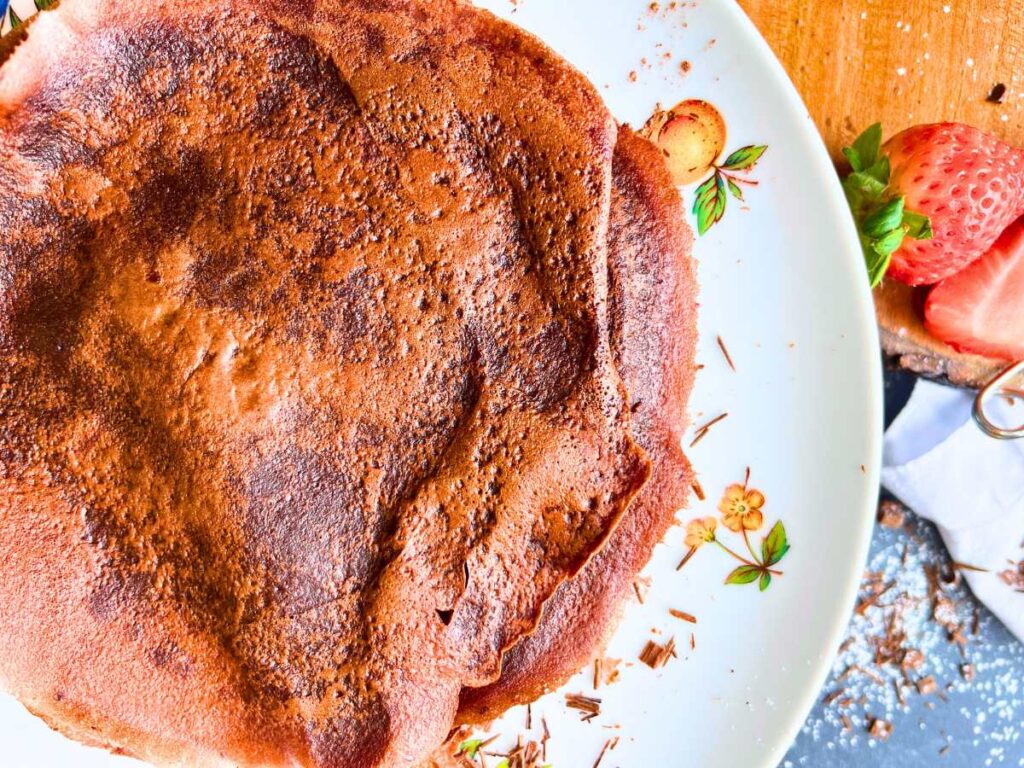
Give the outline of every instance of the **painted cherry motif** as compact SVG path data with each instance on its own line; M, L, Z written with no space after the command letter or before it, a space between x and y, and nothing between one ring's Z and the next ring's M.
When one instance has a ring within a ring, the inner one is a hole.
M702 99L688 99L680 102L670 109L657 111L647 122L641 132L662 150L674 182L681 187L703 180L695 191L692 211L696 218L698 234L703 235L724 216L729 195L744 202L743 186L756 186L757 182L747 175L768 148L763 145L747 145L731 153L721 163L717 162L725 147L727 132L725 120L716 107Z
M643 133L663 150L673 181L678 185L687 185L698 181L707 175L724 149L727 132L726 123L720 112L709 102L698 99L689 99L681 102L670 109L653 115L643 129Z

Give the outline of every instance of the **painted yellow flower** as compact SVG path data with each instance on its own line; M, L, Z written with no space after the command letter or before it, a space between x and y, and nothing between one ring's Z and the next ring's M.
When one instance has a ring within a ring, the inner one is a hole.
M686 527L685 545L693 549L697 549L705 544L716 540L715 531L717 527L717 520L712 517L706 517L704 518L696 518L690 521Z
M748 490L745 485L733 484L726 488L724 495L718 505L718 509L722 514L722 518L726 527L735 532L743 530L752 531L758 530L763 522L763 515L761 510L766 500L764 495L760 491L753 489Z

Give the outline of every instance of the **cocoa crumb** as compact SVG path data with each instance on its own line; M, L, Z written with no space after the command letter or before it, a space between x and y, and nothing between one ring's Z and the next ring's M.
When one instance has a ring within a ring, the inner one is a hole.
M1007 90L1007 86L1001 82L995 84L990 91L986 98L987 102L995 104L1002 104Z
M877 517L878 522L882 527L890 529L899 529L904 525L905 517L903 506L897 502L889 500L885 500L879 505Z
M912 648L905 650L901 664L901 668L905 670L915 670L921 667L924 663L926 659L924 654L920 650Z
M952 631L957 627L957 613L956 608L953 602L947 598L939 596L935 601L932 613L934 619L941 625Z
M883 741L887 740L891 735L893 731L893 724L883 719L875 718L870 721L868 729L869 735L878 740Z
M823 700L823 704L826 706L829 706L838 699L844 694L844 689L838 689L828 694Z

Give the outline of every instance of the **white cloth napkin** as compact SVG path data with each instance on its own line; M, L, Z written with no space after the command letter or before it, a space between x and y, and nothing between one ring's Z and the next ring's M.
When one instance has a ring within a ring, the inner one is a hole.
M909 403L889 428L884 439L882 484L912 510L936 524L954 561L990 570L986 573L962 571L975 595L1019 638L1024 640L1024 597L998 576L1024 557L1024 440L1000 441L985 435L972 420L973 393L922 381L917 383ZM1007 404L1003 398L994 398L987 409L991 416L1008 424L1021 424L1024 408Z

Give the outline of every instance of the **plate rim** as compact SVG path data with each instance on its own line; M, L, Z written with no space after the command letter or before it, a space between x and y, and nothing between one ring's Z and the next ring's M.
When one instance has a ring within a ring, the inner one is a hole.
M765 65L764 75L775 84L787 110L806 117L793 140L807 147L812 164L801 171L822 190L821 204L825 214L839 222L834 258L852 261L857 268L854 272L863 276L852 289L856 297L867 348L862 350L868 378L876 384L865 391L865 403L869 418L865 425L868 451L864 466L866 478L864 496L856 506L861 507L859 525L842 580L843 587L834 604L840 608L829 617L828 644L810 665L811 669L804 678L803 689L796 697L799 702L785 719L786 724L773 745L767 749L763 767L777 768L793 745L829 675L841 642L851 619L863 572L868 557L880 491L880 478L884 424L883 384L880 341L873 300L866 274L861 267L862 253L856 229L829 153L802 97L781 62L737 0L716 0L735 28L736 44L747 46L750 54Z

